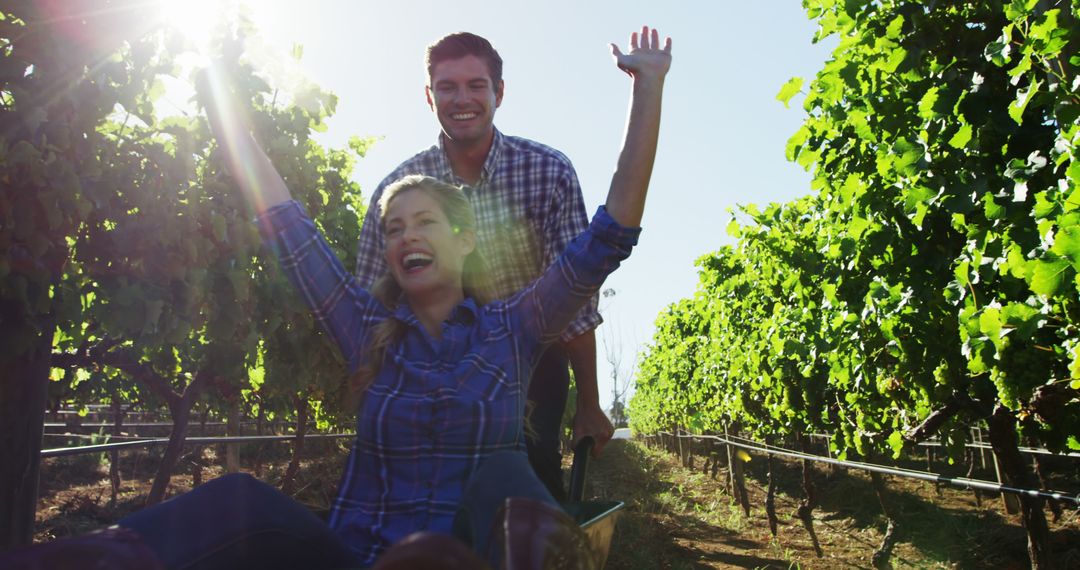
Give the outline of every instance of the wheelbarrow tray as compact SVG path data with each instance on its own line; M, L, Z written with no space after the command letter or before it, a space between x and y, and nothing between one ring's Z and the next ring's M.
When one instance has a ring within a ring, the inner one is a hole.
M609 553L612 539L617 520L624 506L624 502L616 501L587 501L579 503L575 503L566 506L566 510L572 514L586 536L597 569L603 568Z

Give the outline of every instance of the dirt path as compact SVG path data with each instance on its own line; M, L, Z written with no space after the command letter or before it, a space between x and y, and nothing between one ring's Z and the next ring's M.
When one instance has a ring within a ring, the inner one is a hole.
M814 512L814 525L823 549L823 558L816 557L808 534L794 514L801 499L799 468L793 463L778 462L776 508L779 519L777 538L770 536L764 508L766 472L764 458L753 458L748 465L747 485L751 508L748 518L725 490L723 469L716 480L701 472L702 458L697 458L697 471L683 468L676 457L632 441L614 441L592 465L588 493L599 498L621 500L627 503L612 545L607 569L771 568L788 569L872 568L870 557L881 541L886 523L867 477L858 473L816 471L814 478L820 505ZM1025 534L1015 517L1003 514L1000 499L985 496L978 507L973 492L948 489L936 490L933 485L911 480L889 479L889 492L899 518L900 538L891 558L893 568L1028 568ZM1054 550L1061 568L1080 568L1080 524L1077 511L1065 511L1058 523L1051 523Z

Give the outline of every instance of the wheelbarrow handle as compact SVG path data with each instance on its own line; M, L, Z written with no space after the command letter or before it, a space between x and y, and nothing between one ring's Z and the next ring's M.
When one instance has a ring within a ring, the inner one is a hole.
M583 499L585 483L591 451L595 443L594 438L586 436L582 438L574 448L574 452L570 475L570 481L568 497L569 501L575 503L580 503Z

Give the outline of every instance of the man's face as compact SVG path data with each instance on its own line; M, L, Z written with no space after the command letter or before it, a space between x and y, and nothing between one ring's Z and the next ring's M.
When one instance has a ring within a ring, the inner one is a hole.
M442 61L433 67L427 92L428 103L437 116L444 134L450 143L466 146L486 143L492 137L494 112L502 102L503 84L493 85L487 65L481 58L471 55L458 59Z

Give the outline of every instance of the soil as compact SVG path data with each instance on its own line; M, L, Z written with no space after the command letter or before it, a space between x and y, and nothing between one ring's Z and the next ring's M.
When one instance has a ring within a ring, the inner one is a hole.
M792 569L873 568L871 557L881 543L887 523L865 472L814 467L812 476L818 504L813 512L813 524L824 554L817 558L808 534L795 514L802 501L801 463L776 459L778 536L771 536L765 512L767 459L753 456L746 465L750 513L747 517L726 489L726 469L721 468L714 480L702 456L693 458L698 469L684 468L678 456L634 441L612 442L590 469L591 491L595 496L625 501L628 505L619 521L607 565L608 569L667 568L765 568ZM886 476L888 499L897 519L899 538L890 558L892 568L1030 568L1026 552L1026 536L1017 516L1006 514L1000 497L983 495L977 505L975 493L911 479ZM1080 568L1080 512L1063 505L1064 511L1057 522L1050 522L1052 551L1060 568ZM1078 480L1074 468L1063 470L1075 488Z
M695 468L684 467L676 455L652 448L638 441L612 441L590 467L586 497L624 501L606 569L775 568L872 568L871 556L882 540L887 524L867 476L861 472L814 467L813 475L817 502L812 519L824 554L817 558L806 530L795 514L802 500L801 466L793 461L776 460L778 536L771 536L764 509L767 475L765 457L754 457L746 464L749 517L726 490L727 469L719 468L716 478L702 456L694 457ZM1006 514L1000 497L983 495L977 503L975 493L908 479L887 477L888 499L897 519L899 538L891 557L892 568L1028 568L1026 537L1017 515ZM44 460L35 540L41 542L110 525L143 505L158 458L153 452L128 451L121 453L123 480L116 502L111 504L107 457L102 454ZM296 484L296 498L318 512L329 506L346 452L340 443L310 444ZM1060 568L1080 568L1080 510L1063 505L1061 517L1051 523L1051 550ZM288 460L287 444L250 444L242 447L243 469L278 486ZM223 473L221 448L209 447L187 453L169 488L169 496L189 490L197 471L204 482ZM1078 483L1076 466L1065 462L1059 479L1048 486L1069 489Z

